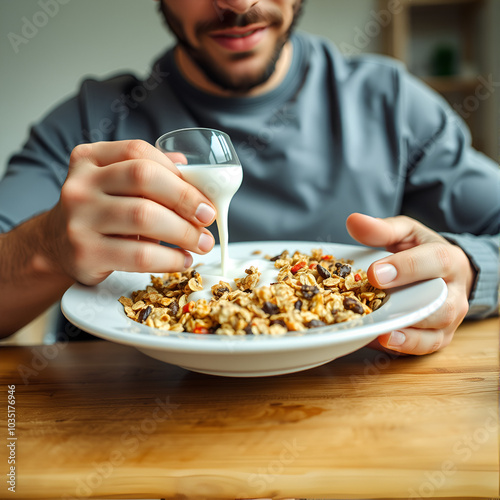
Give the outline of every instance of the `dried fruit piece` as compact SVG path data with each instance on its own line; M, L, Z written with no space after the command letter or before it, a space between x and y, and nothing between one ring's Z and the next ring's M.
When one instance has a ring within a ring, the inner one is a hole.
M152 307L150 306L149 306L145 309L141 310L138 317L138 322L142 323L143 322L147 319L152 311Z
M281 313L280 312L280 310L278 306L268 301L266 301L263 306L262 308L265 313L269 315L273 315Z
M345 309L350 310L358 314L364 314L364 309L361 303L357 300L351 297L345 297L343 301L343 306L344 304Z
M331 273L324 267L322 265L318 264L316 268L316 271L317 269L319 275L324 279L327 279L331 277Z
M315 295L319 293L320 289L316 286L308 285L302 285L301 290L302 294L305 299L312 299Z
M325 326L327 326L328 325L324 322L320 320L312 320L308 322L306 326L309 328L315 328Z
M294 265L291 269L292 274L296 274L299 270L305 267L306 267L307 263L305 261L301 261Z
M349 265L340 263L337 262L335 265L337 269L334 273L343 278L347 277L351 272L351 268Z

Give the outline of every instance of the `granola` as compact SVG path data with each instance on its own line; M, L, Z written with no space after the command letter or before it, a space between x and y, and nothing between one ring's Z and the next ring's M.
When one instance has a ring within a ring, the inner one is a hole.
M382 305L387 293L370 285L365 271L352 269L352 261L336 258L331 255L324 255L321 249L315 249L308 255L297 252L290 254L287 250L274 257L266 256L278 271L277 281L267 286L258 286L261 273L254 265L246 269L244 277L234 280L236 287L225 281L221 281L211 287L211 299L190 300L190 295L203 289L203 278L195 268L181 273L166 273L163 277L151 276L151 283L146 289L133 292L130 297L119 297L126 315L133 320L156 329L157 334L168 331L223 335L282 335L290 331L300 331L355 319L371 313Z

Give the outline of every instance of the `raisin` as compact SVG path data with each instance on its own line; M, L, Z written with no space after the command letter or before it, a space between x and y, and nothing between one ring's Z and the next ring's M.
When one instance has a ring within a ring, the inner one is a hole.
M269 315L271 315L278 314L280 311L279 307L276 305L270 302L266 301L263 306L262 308L265 313Z
M312 321L308 322L306 326L309 328L315 328L325 326L327 324L320 320L310 320Z
M170 303L168 307L170 309L172 316L176 316L179 310L179 306L177 302L175 301L174 301Z
M251 325L247 325L243 330L244 330L246 335L251 335L253 334L252 330Z
M295 309L300 311L302 307L303 304L301 300L299 298L295 303L294 307Z
M225 292L229 292L229 289L226 287L221 287L217 289L216 290L213 294L214 296L218 298L222 297L222 296Z
M215 325L210 328L209 329L209 333L211 334L215 334L218 328L219 329L221 327L220 323L219 323Z
M343 278L344 278L350 274L351 272L351 268L349 265L337 263L334 265L338 268L337 269L334 273Z
M324 267L322 265L318 264L316 267L317 270L319 275L324 279L327 279L331 277L331 273Z
M363 314L364 310L361 303L355 299L351 297L345 297L343 301L344 308L348 310L352 310L355 313L359 314Z
M319 294L319 288L315 286L311 285L302 285L301 289L302 295L303 295L305 299L312 299L318 292Z
M272 325L276 324L280 325L284 327L286 327L286 323L282 320L280 319L270 320L270 325Z
M282 252L282 253L271 258L270 261L274 262L280 259L286 258L288 256L288 252L286 250Z
M146 320L152 311L152 307L150 306L149 305L146 309L142 309L138 317L138 321L142 323L143 322Z
M199 275L199 274L194 268L191 273L191 278L193 278L198 279Z

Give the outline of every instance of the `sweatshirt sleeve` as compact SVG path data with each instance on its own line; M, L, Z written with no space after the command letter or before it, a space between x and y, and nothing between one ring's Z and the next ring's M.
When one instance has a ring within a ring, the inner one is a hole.
M469 131L462 119L441 97L411 76L405 76L403 111L406 115L404 137L407 156L407 172L403 212L418 219L463 249L477 272L476 282L470 297L468 317L477 319L498 313L500 205L500 169L497 163L472 147Z
M59 199L61 187L66 179L71 152L79 144L104 140L117 140L119 126L137 105L133 102L128 106L119 99L128 95L128 89L137 84L138 80L131 75L123 74L100 82L92 79L84 80L75 96L59 104L42 119L31 127L28 139L21 150L10 158L5 175L0 183L0 232L6 232L28 219L53 207ZM121 138L133 138L140 133L135 133ZM140 121L136 128L140 131L143 124Z
M5 175L0 183L0 232L6 232L28 219L53 207L58 201L61 187L65 180L67 173L69 157L74 146L82 141L79 132L81 128L77 118L78 114L77 98L73 98L60 106L31 128L28 139L21 150L11 157Z

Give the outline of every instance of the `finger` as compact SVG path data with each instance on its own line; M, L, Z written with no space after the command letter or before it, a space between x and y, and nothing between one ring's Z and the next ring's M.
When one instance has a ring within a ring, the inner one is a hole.
M450 343L455 329L443 329L427 330L415 328L406 328L379 336L378 340L381 345L386 348L403 354L420 355L430 354L444 347Z
M211 250L215 242L210 232L192 224L177 214L159 204L147 199L131 197L109 197L107 201L103 201L98 215L93 222L93 227L98 233L109 235L126 235L133 236L137 235L153 240L159 240L167 242L197 253L206 253Z
M417 246L397 253L373 263L367 270L367 275L370 282L373 286L380 288L387 288L400 286L423 280L439 277L445 277L449 275L454 264L452 257L452 246L439 242L435 242Z
M76 160L87 159L99 166L105 166L122 161L134 159L148 159L159 163L178 175L181 175L172 161L163 153L150 144L145 141L139 140L123 140L125 141L100 142L88 144L82 144L74 148L71 155L71 162Z
M412 326L423 329L439 329L456 328L463 320L468 312L469 306L468 300L464 294L453 293L450 289L447 299L441 307L435 312Z
M156 162L149 160L129 160L113 164L99 170L97 181L104 192L111 195L128 196L140 196L152 200L173 210L183 218L196 224L209 225L215 220L216 212L210 200L194 187Z
M366 347L382 352L389 354L394 357L402 356L406 354L400 353L382 346L377 338L366 345Z
M380 219L357 213L353 213L347 218L346 225L348 231L351 236L362 244L375 247L383 247L391 251L398 251L410 248L425 241L426 232L424 227L416 221L407 217L402 216Z
M163 153L175 164L178 164L187 165L188 161L185 155L181 153L175 152L165 152L167 153Z
M186 250L167 247L153 243L118 237L104 237L93 247L91 259L93 265L85 267L92 272L81 273L77 278L79 282L90 285L100 282L111 271L119 271L149 273L180 272L192 266L193 258Z

